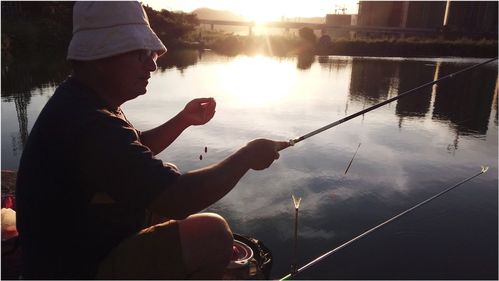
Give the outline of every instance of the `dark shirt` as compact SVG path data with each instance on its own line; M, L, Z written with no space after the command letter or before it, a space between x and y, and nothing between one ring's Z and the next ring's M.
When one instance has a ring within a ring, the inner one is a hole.
M145 227L147 208L158 195L175 181L179 174L175 168L155 158L149 148L141 143L140 134L127 120L119 108L112 109L91 90L71 77L60 85L42 110L30 134L22 155L17 180L17 225L23 252L23 269L25 278L48 279L89 279L95 276L100 261L121 241Z

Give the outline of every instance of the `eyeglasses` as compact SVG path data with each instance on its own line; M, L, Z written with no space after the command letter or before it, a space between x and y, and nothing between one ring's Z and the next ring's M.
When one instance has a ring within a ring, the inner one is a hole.
M155 63L156 62L158 58L158 54L157 52L152 50L148 50L144 49L145 50L139 50L139 60L142 64L143 63L147 62L148 59L152 59Z

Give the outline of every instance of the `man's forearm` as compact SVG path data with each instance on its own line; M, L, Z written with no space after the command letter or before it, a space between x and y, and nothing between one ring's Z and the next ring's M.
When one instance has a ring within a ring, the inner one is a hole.
M246 162L246 152L244 147L221 162L205 168L188 172L180 176L176 183L163 192L161 196L152 205L153 210L157 211L160 215L175 219L182 219L190 215L198 212L216 202L228 193L244 175L250 169Z
M189 125L181 119L180 115L177 115L171 119L163 124L157 127L147 131L143 131L141 134L141 142L146 146L152 151L154 155L158 154L171 144Z

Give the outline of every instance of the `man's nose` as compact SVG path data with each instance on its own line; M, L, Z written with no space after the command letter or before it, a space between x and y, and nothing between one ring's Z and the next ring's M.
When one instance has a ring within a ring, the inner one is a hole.
M150 72L153 72L157 70L157 66L156 59L155 61L152 57L148 57L145 62L144 64L145 68Z

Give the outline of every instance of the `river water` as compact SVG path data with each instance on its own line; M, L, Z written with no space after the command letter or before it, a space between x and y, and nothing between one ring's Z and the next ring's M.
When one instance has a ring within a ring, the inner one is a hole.
M488 172L340 251L297 277L307 279L498 279L498 82L497 61L456 78L422 90L417 95L394 102L299 143L281 152L281 158L270 168L263 171L250 171L228 195L207 210L224 215L235 232L252 236L264 242L272 251L274 258L272 278L279 278L288 273L293 254L294 205L290 195L302 197L299 215L298 266L305 263L381 222L479 171L481 165L490 165ZM290 140L424 83L484 60L482 59L440 58L427 59L314 56L289 57L245 56L225 57L208 51L201 53L189 51L170 55L159 61L160 69L151 76L147 94L122 105L127 117L138 129L144 130L160 124L175 115L190 100L197 97L215 97L218 109L213 120L204 126L191 127L157 157L176 164L184 172L218 162L251 140L257 138ZM68 66L40 68L41 62L26 69L16 65L2 66L1 159L2 169L17 169L24 142L40 111L52 94L56 86L68 73ZM358 147L357 153L347 173L344 172Z

